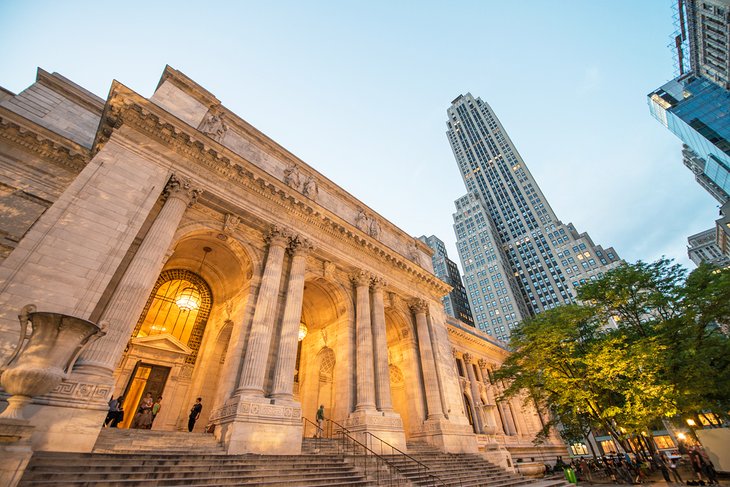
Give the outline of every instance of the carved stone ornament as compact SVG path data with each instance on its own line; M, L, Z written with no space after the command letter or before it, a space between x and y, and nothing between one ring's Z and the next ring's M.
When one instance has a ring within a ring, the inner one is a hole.
M202 191L200 188L194 188L191 180L173 174L168 181L162 194L168 199L174 197L179 198L187 202L188 206L192 206L197 200L197 198Z
M225 217L223 228L224 233L231 234L235 232L241 222L241 218L235 215L231 214L226 214Z
M264 239L269 245L276 246L287 247L292 233L287 230L277 226L272 226L265 236L264 235Z
M318 185L315 178L312 176L308 176L303 186L303 194L311 199L316 200L318 193Z
M381 277L373 277L371 280L371 286L374 291L381 291L387 286L387 282Z
M228 129L228 127L223 119L224 115L222 114L216 114L212 112L209 112L199 126L199 130L203 133L207 135L212 139L218 142L222 141Z
M472 355L468 353L464 353L462 356L463 360L464 360L465 364L470 365L472 362Z
M304 237L300 235L294 235L289 238L289 249L293 255L300 254L305 254L309 252L313 249L313 246L309 240Z
M370 236L374 238L378 238L381 230L380 225L375 218L368 216L362 208L358 208L358 213L355 219L355 224L357 228L366 233Z
M6 392L12 395L7 400L9 404L0 418L23 419L22 410L34 397L49 393L67 377L83 348L89 343L104 335L105 323L101 326L89 321L64 314L48 312L38 312L35 305L30 304L23 307L18 317L21 329L18 343L13 353L1 370L0 383Z
M336 268L336 266L333 262L329 261L324 261L323 264L323 277L326 279L330 280L334 280Z
M487 361L483 359L479 359L478 362L478 364L479 368L483 370L484 369L487 367Z
M458 358L459 354L459 353L456 348L451 347L453 348L451 349L452 355L455 359Z
M371 276L368 272L360 270L355 274L350 277L351 281L357 286L368 286L371 280Z
M413 299L409 304L409 306L413 312L417 314L420 313L428 313L428 304L425 300L421 299Z
M410 243L408 247L408 258L412 261L419 265L421 265L421 258L420 253L417 248L415 244L416 243Z
M291 164L284 172L284 183L288 186L300 192L302 184L301 178L298 167L294 164Z

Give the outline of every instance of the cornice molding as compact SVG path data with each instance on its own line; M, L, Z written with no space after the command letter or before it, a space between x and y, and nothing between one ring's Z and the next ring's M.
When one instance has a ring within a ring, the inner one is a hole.
M38 67L36 81L40 84L63 96L68 99L77 103L86 109L100 116L105 104L103 99L89 92L58 75L50 73Z
M4 139L40 156L45 159L78 173L83 169L91 158L89 150L72 141L45 128L3 107L0 107L0 138Z
M203 134L119 83L115 81L109 96L92 149L93 153L98 152L118 127L125 125L171 149L184 158L199 165L227 181L267 199L285 209L291 214L312 224L325 233L347 242L350 248L360 250L364 248L374 257L403 272L426 285L437 300L450 291L450 286L381 242L367 235L337 215L319 205L270 174L254 165L239 155Z

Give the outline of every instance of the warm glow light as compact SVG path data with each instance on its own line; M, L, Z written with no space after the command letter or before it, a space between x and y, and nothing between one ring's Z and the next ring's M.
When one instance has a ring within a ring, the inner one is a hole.
M298 336L298 340L301 341L306 337L308 333L308 329L306 325L302 322L301 322L299 327Z
M686 439L686 435L685 434L680 432L680 433L677 434L677 438L680 440L684 440Z
M176 298L175 302L180 309L184 311L191 311L199 308L201 303L201 296L198 290L194 287L185 287L181 292Z
M696 422L692 419L687 419L686 421L688 425L692 427L692 426L696 426Z

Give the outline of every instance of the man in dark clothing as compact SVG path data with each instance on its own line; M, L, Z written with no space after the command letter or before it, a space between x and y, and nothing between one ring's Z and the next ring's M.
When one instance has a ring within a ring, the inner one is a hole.
M190 412L188 424L188 432L192 432L196 421L199 419L202 409L202 398L198 397L195 403L191 409Z

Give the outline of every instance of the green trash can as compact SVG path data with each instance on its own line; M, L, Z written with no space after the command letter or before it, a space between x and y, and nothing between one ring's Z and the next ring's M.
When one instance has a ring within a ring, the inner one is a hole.
M577 484L577 480L575 472L572 468L566 467L568 468L564 468L564 474L567 481L574 484Z

